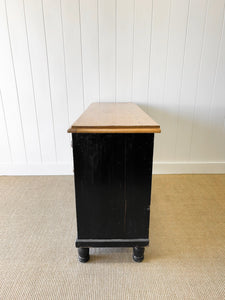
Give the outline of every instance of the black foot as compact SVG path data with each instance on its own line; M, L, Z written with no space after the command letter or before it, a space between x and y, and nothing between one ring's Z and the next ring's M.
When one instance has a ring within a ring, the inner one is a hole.
M78 258L80 262L84 263L88 261L89 259L89 248L78 248L78 256L79 254Z
M133 260L136 262L142 262L144 258L144 252L145 248L143 247L134 247L133 250Z

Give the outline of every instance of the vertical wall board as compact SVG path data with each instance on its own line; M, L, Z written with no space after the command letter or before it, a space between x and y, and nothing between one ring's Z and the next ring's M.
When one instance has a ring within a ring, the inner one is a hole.
M208 122L209 130L208 140L213 147L208 147L204 150L208 153L207 154L209 161L225 161L225 71L224 73L225 67L225 18L223 18L223 26L220 43L217 62L216 71L213 89L211 99Z
M84 89L84 100L85 108L87 108L90 103L99 101L99 92L100 87L99 80L99 48L98 25L98 0L79 0L81 27L82 54L83 60L83 67Z
M78 0L65 0L61 1L62 15L62 20L64 41L66 81L68 94L69 121L70 124L74 122L74 120L78 118L83 111L84 106L83 91L83 86L82 61L80 29L79 14L79 5Z
M11 156L11 151L8 136L7 124L6 121L2 98L1 91L0 92L0 150L1 148L0 162L5 163L7 163L11 162L12 157Z
M99 20L98 24L99 28L99 61L100 83L100 101L109 102L115 102L115 96L116 64L116 17L116 1L108 0L98 0L98 14Z
M136 1L135 2L135 16L133 26L134 32L133 51L132 74L132 91L131 100L136 103L142 106L143 109L147 110L146 103L148 100L149 83L150 53L151 47L150 42L152 34L152 7L153 1L146 0Z
M40 162L42 158L41 157L41 151L37 118L33 85L31 67L29 54L29 50L27 41L26 24L24 18L24 12L23 1L17 0L7 0L6 3L7 12L9 28L9 32L11 41L16 80L17 81L18 95L21 114L24 135L27 158L28 162Z
M121 102L131 101L138 104L154 119L161 124L162 133L155 135L154 155L155 171L160 173L203 172L224 172L225 148L225 26L225 0L41 0L0 0L0 90L1 94L0 117L0 173L10 175L17 174L64 174L72 171L72 160L70 144L71 136L67 133L67 129L91 102Z
M209 130L209 112L211 105L211 100L216 72L216 65L218 53L222 31L223 20L224 14L224 1L222 0L213 1L211 0L208 7L206 23L206 33L204 42L199 75L199 80L197 90L196 99L196 103L193 121L193 130L191 142L190 161L206 161L209 159L208 155L208 151L204 151L208 147L215 147L209 143L209 138L208 134Z
M175 154L176 131L177 127L177 118L179 103L179 99L180 87L182 83L183 69L183 61L185 53L185 48L189 10L189 5L190 1L184 0L173 0L171 6L171 13L170 17L167 58L164 83L163 84L163 93L162 112L161 116L163 129L161 136L162 141L166 147L162 147L160 153L160 160L169 162L174 160Z
M157 121L161 124L162 132L165 128L161 115L163 110L163 96L165 76L166 72L167 58L167 52L169 32L170 20L170 15L171 1L158 0L153 2L152 27L151 47L150 64L149 92L149 97L148 102L149 108L148 113ZM157 149L154 155L155 161L161 161L161 150L164 146L162 135L159 135L155 135L155 149Z
M70 140L69 136L66 132L69 126L69 118L68 97L66 79L64 53L63 34L61 18L61 9L60 0L44 0L43 3L43 12L47 41L47 51L49 67L50 84L52 99L53 118L56 140L56 146L57 160L61 162L67 161L71 159L71 153L69 145L70 144Z
M11 40L9 34L8 22L5 4L5 0L0 0L0 21L1 19L0 33L0 86L2 98L2 101L5 113L6 123L8 131L9 140L12 154L13 163L26 163L26 152L24 140L22 123L17 88L17 84L15 74L14 63L12 55L11 44Z
M178 114L177 123L177 133L175 147L176 147L176 151L175 161L188 161L189 159L190 147L193 123L192 125L194 111L195 107L196 97L196 92L198 85L198 78L199 74L200 64L204 40L205 30L205 25L207 14L207 6L208 0L200 0L196 1L191 1L190 3L188 24L187 31L186 44L184 56L183 71L182 81L180 89L179 102Z
M133 52L133 33L134 11L134 7L135 2L130 0L125 0L123 1L117 1L117 17L116 22L117 34L116 32L117 38L117 47L116 60L117 58L116 65L116 73L117 71L116 80L117 80L116 85L116 101L128 102L131 100L132 88L132 74Z
M24 15L27 28L27 36L31 62L31 67L35 100L36 104L37 120L38 124L42 156L43 163L56 161L56 154L55 139L54 126L52 112L52 100L49 82L48 65L48 59L46 49L45 33L43 19L41 0L38 1L34 0L24 0Z

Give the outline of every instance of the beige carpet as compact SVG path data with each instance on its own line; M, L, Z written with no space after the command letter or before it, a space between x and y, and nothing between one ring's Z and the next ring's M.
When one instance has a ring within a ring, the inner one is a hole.
M150 235L151 246L146 249L144 262L139 264L132 261L132 248L91 249L91 260L85 264L79 263L77 259L77 251L74 245L76 234L74 197L73 176L22 177L0 177L0 299L117 299L225 299L225 175L154 175L153 182Z

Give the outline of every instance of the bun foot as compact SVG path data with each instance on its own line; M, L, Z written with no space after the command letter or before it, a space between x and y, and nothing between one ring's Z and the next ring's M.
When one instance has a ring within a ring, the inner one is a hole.
M144 252L145 248L143 247L134 247L133 250L133 260L136 262L142 262L144 258Z
M89 258L89 248L78 248L78 258L80 262L85 263L89 260L90 256Z

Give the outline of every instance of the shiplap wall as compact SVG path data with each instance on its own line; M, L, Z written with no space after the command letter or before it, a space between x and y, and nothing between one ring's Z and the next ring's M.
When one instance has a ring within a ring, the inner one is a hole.
M154 169L155 173L225 172L225 37L224 22L225 0L0 0L0 174L72 174L71 136L65 132L69 126L92 101L132 101L138 104L160 124L163 133L156 135L154 158L155 162Z

